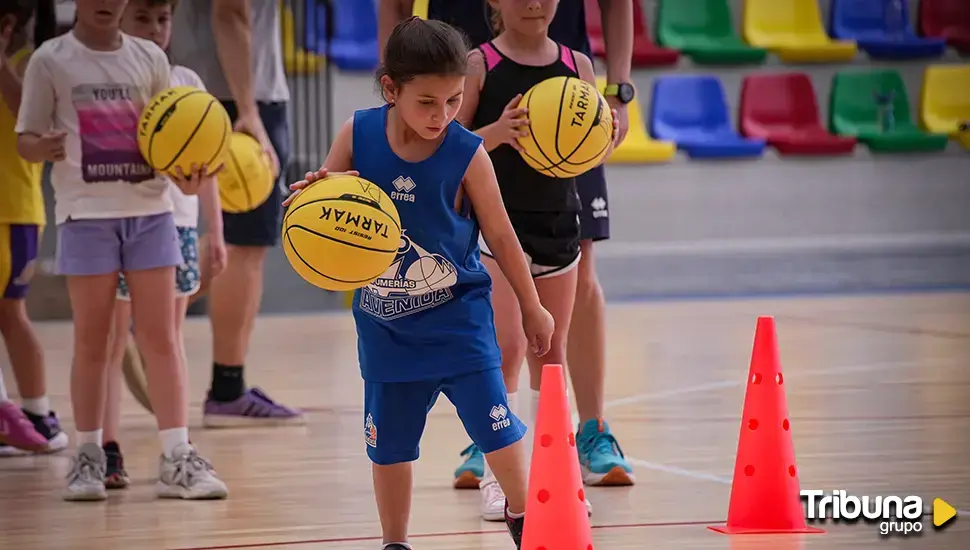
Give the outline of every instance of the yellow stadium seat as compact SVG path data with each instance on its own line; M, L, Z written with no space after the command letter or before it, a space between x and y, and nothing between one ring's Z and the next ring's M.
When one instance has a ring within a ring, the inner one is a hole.
M648 135L639 102L635 100L628 105L629 129L625 138L619 147L615 149L607 161L608 164L626 164L663 163L674 158L677 151L676 145L671 142L653 140ZM606 79L602 77L597 77L597 86L600 91L604 91L606 86Z
M414 0L413 4L413 8L412 15L424 19L428 19L428 8L429 0Z
M303 75L316 73L321 69L325 61L324 57L297 48L295 37L295 23L292 11L281 0L280 4L281 14L281 39L283 47L283 55L286 74L295 75L299 74Z
M970 64L952 64L948 65L931 65L925 69L921 94L920 122L927 131L935 133L948 134L965 148L970 149L970 130L960 130L961 125L970 123Z
M830 38L824 28L817 0L746 0L744 5L743 26L743 37L750 45L768 49L786 63L826 63L845 62L854 58L858 50L857 44L853 41L837 41Z

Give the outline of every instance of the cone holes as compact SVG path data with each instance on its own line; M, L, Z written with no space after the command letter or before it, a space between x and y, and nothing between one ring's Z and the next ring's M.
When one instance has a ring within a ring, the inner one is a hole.
M574 433L570 432L568 436L568 442L570 447L574 447L576 446L575 437Z
M581 502L585 503L585 494L583 489L579 489L578 493L578 497Z
M778 386L783 385L784 381L782 373L777 373L775 376L775 380Z
M548 502L551 497L551 496L548 490L543 489L538 492L537 497L540 503L544 503Z
M790 465L788 469L788 472L791 477L796 477L797 473L797 471L794 465Z
M751 383L756 385L761 384L762 380L762 377L760 373L753 373L751 377Z
M748 422L748 429L753 431L757 429L759 425L759 423L757 419L750 419Z
M788 419L785 419L782 423L783 430L788 431L790 430L790 423Z
M753 476L755 472L755 469L753 465L746 465L744 469L744 474L749 477Z
M548 434L543 434L540 438L540 445L545 448L550 447L552 443L552 437Z

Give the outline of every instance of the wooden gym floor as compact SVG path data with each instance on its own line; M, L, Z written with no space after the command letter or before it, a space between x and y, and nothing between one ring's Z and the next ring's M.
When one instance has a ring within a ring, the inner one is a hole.
M927 506L938 496L960 509L970 510L970 294L928 294L907 296L673 303L621 304L609 306L608 417L639 477L635 488L590 488L595 540L599 549L684 549L779 550L873 548L970 549L970 511L939 533L926 518L921 537L882 539L876 525L827 525L827 535L726 537L705 529L726 519L742 401L756 316L775 315L802 488L844 489L856 495L920 495ZM361 392L351 317L344 315L260 318L247 380L268 390L277 399L310 410L307 427L193 432L193 440L213 462L231 489L225 502L158 502L151 496L157 449L152 419L127 395L123 442L134 483L127 491L113 493L107 503L66 503L59 500L69 455L0 460L0 549L165 549L267 548L293 550L379 549L379 531L362 437ZM450 404L443 399L432 414L417 467L412 526L416 550L511 549L502 525L479 521L477 492L451 490L451 473L467 440ZM67 389L71 325L53 322L37 327L46 346L52 399L73 438ZM186 328L192 374L192 424L200 424L200 404L208 377L209 335L205 319L195 319Z

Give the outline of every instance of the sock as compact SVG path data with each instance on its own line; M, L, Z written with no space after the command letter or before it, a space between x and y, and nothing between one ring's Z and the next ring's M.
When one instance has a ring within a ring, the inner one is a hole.
M88 444L93 444L101 448L102 446L103 430L101 429L86 432L78 431L76 434L77 443L78 447Z
M243 365L236 366L224 365L217 363L213 363L213 371L211 393L213 399L222 402L231 402L240 398L245 391L244 372Z
M175 450L180 446L189 444L188 431L187 427L173 428L159 431L158 436L162 447L163 455L166 457L171 458Z
M45 395L37 398L22 398L22 408L32 414L46 418L50 412L49 398Z
M507 401L510 411L522 421L517 392L509 392L507 395ZM486 458L485 463L484 474L480 485L484 485L496 481L496 480Z
M525 513L524 511L520 513L514 513L510 512L507 508L506 513L506 514L509 519L520 519L524 517Z
M0 374L0 403L3 403L9 400L9 397L6 390L4 383L2 374Z

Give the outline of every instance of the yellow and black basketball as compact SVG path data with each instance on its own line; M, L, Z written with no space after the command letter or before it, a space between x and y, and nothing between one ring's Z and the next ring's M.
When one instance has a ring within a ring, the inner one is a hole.
M144 109L139 120L137 138L140 151L150 166L159 172L175 174L175 168L180 167L184 174L190 174L193 163L199 166L206 164L212 170L220 165L227 149L232 128L229 116L219 100L205 91L191 86L180 86L167 89L156 95Z
M537 84L528 90L519 103L519 108L528 108L529 136L517 138L523 149L522 157L530 167L547 176L558 178L570 178L583 174L601 163L609 151L613 134L613 119L610 106L594 85L578 78L564 76L551 78Z
M221 203L223 211L231 213L242 213L251 211L263 204L269 197L275 184L272 167L268 158L259 142L247 134L235 131L231 136L228 149L225 155L225 166L218 176Z
M344 291L360 288L374 281L390 267L400 247L402 231L398 212L389 196L375 184L356 176L334 175L315 183L302 191L289 206L284 218L282 239L285 255L295 271L308 282L325 290Z

